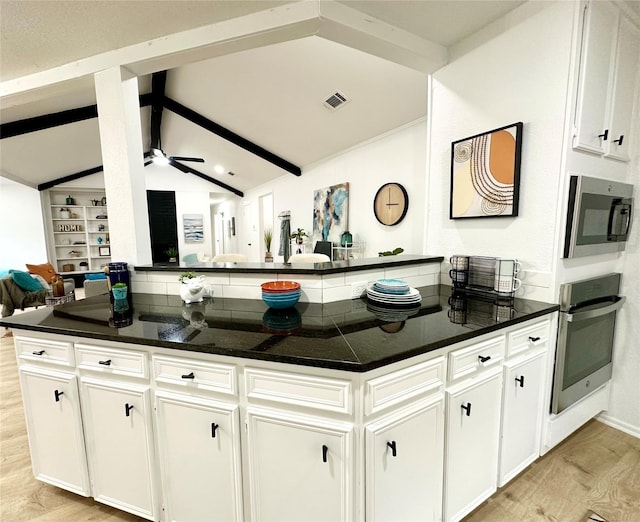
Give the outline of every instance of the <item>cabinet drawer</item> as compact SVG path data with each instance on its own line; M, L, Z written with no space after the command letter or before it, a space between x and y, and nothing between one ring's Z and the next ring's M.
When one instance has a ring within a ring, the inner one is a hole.
M157 383L161 383L186 387L190 390L199 389L218 392L230 395L237 395L237 385L236 370L233 366L165 356L152 356L152 363L154 378Z
M540 347L548 343L549 327L549 321L545 320L535 324L527 326L512 332L508 336L507 353L507 357L511 357L522 354Z
M365 415L371 415L407 400L438 391L444 383L445 358L441 356L429 361L369 380L365 385Z
M124 375L148 379L148 362L146 353L133 350L125 350L80 344L76 344L75 347L77 366L82 369L102 372L115 375Z
M471 346L453 351L449 355L449 371L448 375L449 381L454 381L464 377L468 377L483 371L486 368L492 367L500 363L504 357L505 346L504 337L500 336Z
M352 386L350 381L318 377L251 368L246 368L245 375L247 394L250 399L262 399L281 403L305 406L317 409L350 414L352 410Z
M15 345L17 354L20 361L38 361L57 365L74 367L74 356L71 342L56 341L33 338L15 337Z

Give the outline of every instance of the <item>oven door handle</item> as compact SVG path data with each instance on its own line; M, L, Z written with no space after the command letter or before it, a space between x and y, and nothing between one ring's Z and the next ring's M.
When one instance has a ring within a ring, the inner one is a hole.
M620 309L626 300L625 296L617 298L616 302L604 307L592 310L582 312L572 313L566 313L568 323L569 322L575 322L594 318L602 316L610 313Z

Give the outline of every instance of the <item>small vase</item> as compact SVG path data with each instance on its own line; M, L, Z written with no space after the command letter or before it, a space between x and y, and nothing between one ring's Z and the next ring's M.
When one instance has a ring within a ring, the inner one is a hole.
M273 262L273 256L272 252L266 252L265 255L265 262Z
M127 286L123 287L112 288L112 291L114 298L116 301L126 299L127 295Z

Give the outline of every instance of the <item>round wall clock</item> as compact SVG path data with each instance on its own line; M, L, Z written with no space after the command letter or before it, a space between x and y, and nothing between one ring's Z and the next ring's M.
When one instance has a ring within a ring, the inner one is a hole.
M407 191L400 183L388 183L379 188L375 196L373 204L375 216L381 224L391 226L400 223L404 218L408 210L409 200Z

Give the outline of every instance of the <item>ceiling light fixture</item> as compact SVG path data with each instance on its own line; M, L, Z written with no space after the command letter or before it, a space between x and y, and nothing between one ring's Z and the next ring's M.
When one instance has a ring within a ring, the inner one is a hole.
M219 174L220 174L224 173L224 169L225 170L223 166L219 164L218 164L214 166L214 171Z
M171 162L170 161L166 156L161 149L152 148L151 151L151 158L153 163L159 165L167 165Z

